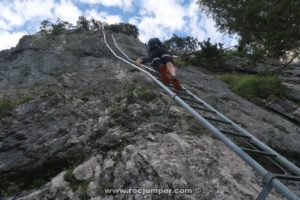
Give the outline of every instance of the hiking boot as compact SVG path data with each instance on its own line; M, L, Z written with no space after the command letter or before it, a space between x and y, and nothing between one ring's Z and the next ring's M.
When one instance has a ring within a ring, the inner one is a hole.
M170 84L170 80L167 73L166 67L163 65L162 64L159 68L159 72L161 76L162 81L165 85L169 85Z
M179 91L183 90L182 89L182 88L177 78L176 77L172 77L172 80L171 78L174 90Z

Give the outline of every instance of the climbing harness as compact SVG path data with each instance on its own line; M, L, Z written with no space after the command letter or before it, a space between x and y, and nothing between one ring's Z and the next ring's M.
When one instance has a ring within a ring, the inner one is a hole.
M105 44L114 56L128 64L130 68L136 69L142 72L153 80L171 99L165 110L165 114L167 113L174 102L181 106L192 115L198 122L209 130L214 136L220 140L238 155L260 175L263 177L263 188L256 200L265 200L272 188L275 188L277 192L281 194L289 200L299 200L300 198L288 188L286 183L281 180L300 181L300 169L284 157L255 137L247 131L208 104L203 100L184 87L181 91L176 91L170 86L168 87L161 82L159 74L154 70L146 66L143 69L135 65L133 60L125 54L123 50L119 47L112 34L108 39L103 28L103 36ZM120 51L121 55L116 54Z

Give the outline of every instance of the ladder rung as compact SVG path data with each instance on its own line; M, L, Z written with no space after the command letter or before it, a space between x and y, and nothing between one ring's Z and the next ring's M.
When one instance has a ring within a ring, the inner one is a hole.
M187 96L191 96L191 97L193 96L185 92L174 90L175 89L171 86L169 86L170 90L171 90L177 94L182 95L180 94ZM180 98L182 97L180 96L179 96Z
M200 104L203 105L203 103L196 100L191 99L184 97L179 97L182 99L186 101L188 101L194 103Z
M252 137L244 135L237 133L232 132L223 130L221 130L219 131L225 134L234 136L241 137L248 139L252 139L250 138Z
M257 150L245 148L240 148L246 152L250 153L251 154L262 155L276 157L276 155L275 154L264 151Z
M226 124L230 124L231 126L231 123L223 120L217 119L210 117L204 116L205 119L214 121Z
M289 175L281 174L272 174L272 177L279 179L285 180L300 181L300 176Z
M171 89L172 91L180 95L181 94L187 96L191 96L191 97L193 96L185 92L179 91L177 91L172 88Z
M216 113L216 112L208 109L195 106L191 105L189 106L195 109L201 110L212 113Z

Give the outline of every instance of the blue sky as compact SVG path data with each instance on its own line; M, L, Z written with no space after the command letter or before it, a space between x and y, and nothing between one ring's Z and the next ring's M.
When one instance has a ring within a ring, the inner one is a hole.
M226 35L217 31L213 20L197 7L196 0L0 0L0 50L7 49L14 47L22 36L28 34L33 34L39 30L40 22L46 19L54 22L58 17L64 20L74 24L80 15L89 18L94 18L109 23L128 22L134 24L139 28L140 34L139 39L144 42L153 37L158 37L164 40L170 38L174 33L183 36L189 35L197 38L201 41L210 37L212 42L223 42L227 48L237 43L235 37Z

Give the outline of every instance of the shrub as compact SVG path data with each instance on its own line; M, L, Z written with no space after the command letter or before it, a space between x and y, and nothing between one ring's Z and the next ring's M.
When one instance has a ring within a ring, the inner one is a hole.
M265 50L257 48L253 48L251 52L249 53L248 54L249 59L254 63L261 61L263 61L264 57L266 53Z
M167 48L172 50L173 51L182 53L191 52L192 52L198 49L199 47L199 43L197 38L194 38L190 36L182 37L180 37L175 34L173 34L173 36L169 39L165 41L164 41L163 45Z
M4 100L0 100L0 118L7 116L9 116L13 110L15 106L14 104L11 100L7 100L3 99Z
M126 96L129 101L132 102L138 99L148 102L153 101L151 100L155 99L155 94L151 90L140 85L136 83L134 83L129 86L126 93L128 94Z
M35 179L37 180L33 180L30 186L33 190L35 188L39 188L48 182L46 181L48 180L41 179Z
M174 58L173 57L173 61L175 65L175 66L180 67L182 67L188 64L184 61L185 59L181 57L183 56L180 55L178 56Z
M223 65L223 59L224 53L223 44L221 43L217 43L213 44L210 42L210 38L207 38L209 39L200 43L201 50L196 52L195 54L195 58L193 58L191 62L195 65L198 66L211 66L219 68Z
M10 116L13 110L18 106L26 103L32 100L34 98L30 97L25 97L17 100L5 99L0 99L0 120L3 117Z
M76 29L79 32L83 31L88 32L91 30L91 21L88 20L84 17L82 16L81 15L76 23L77 24Z
M164 41L163 45L168 49L169 49L173 52L176 52L176 54L180 55L177 59L179 63L178 65L180 66L190 63L190 55L198 49L199 49L199 43L197 38L194 38L190 36L182 37L176 35L176 34L172 34L174 35L169 39L165 41Z
M226 57L236 57L234 56L240 57L244 57L246 55L245 52L236 50L227 50L224 52Z
M68 22L64 21L62 21L59 17L54 25L52 22L51 27L51 35L55 36L58 35L69 32L72 32L74 28L73 25Z
M51 28L51 23L47 20L45 20L41 22L40 29L41 31L47 33L51 33L52 29Z
M113 32L118 33L122 33L127 35L132 36L135 38L138 38L139 32L138 33L138 28L134 25L127 23L120 23L118 24L106 25L106 29L107 29Z
M74 167L72 167L68 169L64 175L64 177L65 181L69 182L71 188L74 192L79 186L79 199L88 199L87 194L86 194L88 186L90 182L90 180L78 180L74 177L73 172Z

